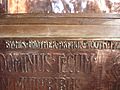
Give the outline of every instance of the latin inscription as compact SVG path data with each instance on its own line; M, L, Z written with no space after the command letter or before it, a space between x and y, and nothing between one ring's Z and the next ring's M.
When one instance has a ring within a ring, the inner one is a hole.
M33 77L19 77L19 78L15 80L16 84L15 82L14 84L14 79L9 78L5 77L7 78L0 78L1 79L0 83L1 87L1 90L10 89L8 90L14 89L11 87L14 87L15 90L75 90L79 89L79 90L83 89L78 85L82 82L81 81L79 78L69 77L63 78L65 77L53 77L55 78L47 77L43 77L39 78Z
M1 38L0 43L0 90L114 90L119 90L120 88L120 69L119 71L120 65L120 41L98 40L53 40L31 39L13 39L7 40L9 39L2 40Z
M81 71L84 72L89 73L92 71L92 67L93 65L91 64L95 63L96 55L96 53L79 52L77 53L66 53L68 54L62 53L38 53L40 52L35 53L31 52L32 53L21 53L15 52L11 52L9 53L0 53L0 71L3 72L24 72L22 73L29 72L33 72L31 73L38 72L51 72L62 73L60 72L69 73L77 73Z
M120 49L120 42L118 41L109 41L105 40L107 41L97 40L66 40L68 41L64 40L58 40L60 41L54 40L6 40L5 43L5 47L8 49L18 49L31 48L36 49L34 48L45 49Z

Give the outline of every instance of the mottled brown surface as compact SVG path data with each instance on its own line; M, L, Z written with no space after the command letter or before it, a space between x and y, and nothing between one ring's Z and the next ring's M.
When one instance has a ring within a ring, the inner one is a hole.
M61 14L53 15L41 15L37 14L31 15L28 14L24 15L2 15L0 18L0 90L120 90L120 15L91 15L93 14L87 15L67 15ZM80 42L80 44L75 44L76 42ZM68 46L71 45L71 48ZM68 42L68 44L64 44ZM79 48L78 46L82 46ZM63 45L63 47L60 46Z

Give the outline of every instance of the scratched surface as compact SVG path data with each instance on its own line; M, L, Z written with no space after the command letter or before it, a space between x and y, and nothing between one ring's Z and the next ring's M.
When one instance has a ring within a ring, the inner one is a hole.
M0 41L0 90L120 90L120 41L108 40L88 40L78 39L74 40L68 39L51 39L47 38L43 39L39 38L17 38L19 39L13 38L1 38Z

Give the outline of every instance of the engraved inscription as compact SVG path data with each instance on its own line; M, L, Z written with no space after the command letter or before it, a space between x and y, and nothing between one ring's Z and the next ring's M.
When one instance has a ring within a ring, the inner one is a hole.
M120 90L120 41L106 40L57 40L59 39L54 40L50 39L24 39L20 38L22 39L1 39L0 42L0 90Z
M60 41L54 40L6 40L5 43L5 47L8 49L22 49L27 48L31 48L35 49L33 48L46 49L120 49L120 42L118 41L109 41L105 40L107 41L97 40L67 40L69 41L63 40L58 40Z
M1 90L10 89L8 90L14 89L11 87L14 87L15 90L81 90L85 88L91 90L93 89L90 87L86 87L84 86L90 83L86 83L85 85L82 85L82 81L84 83L82 79L78 78L70 77L64 77L66 78L62 77L53 77L55 78L49 77L43 77L39 78L33 77L18 77L16 80L7 78L3 77L5 78L2 78L0 83L2 86ZM13 82L15 81L16 83Z
M42 53L38 52L34 53L21 53L15 52L11 52L9 53L0 53L0 71L3 72L24 72L22 73L29 72L54 72L58 73L65 72L63 73L67 72L70 73L68 72L74 73L78 73L82 71L82 72L89 73L92 71L92 65L93 67L92 63L94 63L96 58L96 53L81 52L75 53Z

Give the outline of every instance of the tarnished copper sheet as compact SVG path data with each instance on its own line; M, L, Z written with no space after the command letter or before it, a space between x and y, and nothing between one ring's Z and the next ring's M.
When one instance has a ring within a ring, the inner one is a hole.
M0 90L120 90L120 41L106 40L84 40L78 39L74 40L70 39L51 39L45 38L47 39L37 38L21 38L17 39L13 38L7 38L5 39L0 39Z

